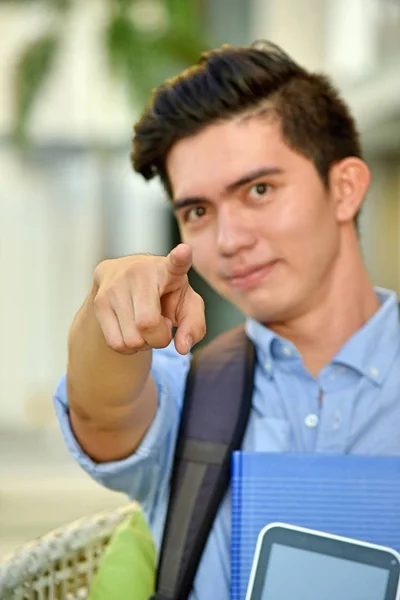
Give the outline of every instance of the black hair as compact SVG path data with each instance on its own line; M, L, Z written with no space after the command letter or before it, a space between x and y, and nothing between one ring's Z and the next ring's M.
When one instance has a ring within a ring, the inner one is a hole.
M263 42L247 47L240 47L225 45L218 49L203 53L196 64L177 76L164 82L159 88L155 89L148 105L134 129L133 146L131 158L134 169L148 179L159 175L170 197L172 192L166 168L166 158L171 148L177 141L195 134L207 126L246 113L262 113L263 109L273 111L279 120L284 140L289 146L313 162L323 182L327 187L330 168L337 162L347 157L362 157L359 137L354 120L349 109L326 75L311 73L298 64L279 47L269 42Z

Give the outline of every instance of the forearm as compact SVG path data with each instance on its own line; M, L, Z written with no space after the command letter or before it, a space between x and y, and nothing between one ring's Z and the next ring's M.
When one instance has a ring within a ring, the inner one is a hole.
M90 295L76 316L70 330L68 345L67 389L71 423L79 442L92 457L100 461L122 458L136 448L154 418L157 404L155 383L150 379L151 351L138 352L131 355L123 355L112 350L106 343L94 312L92 295Z

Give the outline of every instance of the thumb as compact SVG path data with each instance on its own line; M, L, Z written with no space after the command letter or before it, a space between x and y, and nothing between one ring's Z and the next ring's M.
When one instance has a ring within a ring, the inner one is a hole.
M189 353L193 345L202 340L206 333L206 326L204 302L200 295L198 294L189 286L186 292L181 304L178 308L177 313L177 329L175 333L174 340L176 350L181 354L185 354Z

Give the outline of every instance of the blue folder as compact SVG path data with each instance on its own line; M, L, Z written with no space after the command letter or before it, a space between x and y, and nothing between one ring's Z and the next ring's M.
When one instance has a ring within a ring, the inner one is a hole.
M400 551L400 457L379 457L348 455L308 454L280 454L235 452L232 461L232 537L231 560L231 600L244 600L258 534L266 524L277 521L310 528L387 546Z

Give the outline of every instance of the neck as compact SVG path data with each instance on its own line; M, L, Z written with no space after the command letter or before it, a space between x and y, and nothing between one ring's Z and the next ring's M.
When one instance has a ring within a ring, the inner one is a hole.
M348 251L342 251L324 288L315 293L312 304L291 320L284 322L269 325L270 329L292 342L301 354L306 367L313 376L317 376L321 369L329 363L348 339L358 331L372 316L379 309L379 301L374 290L362 258L357 237L354 233L354 239L350 236L345 246Z

